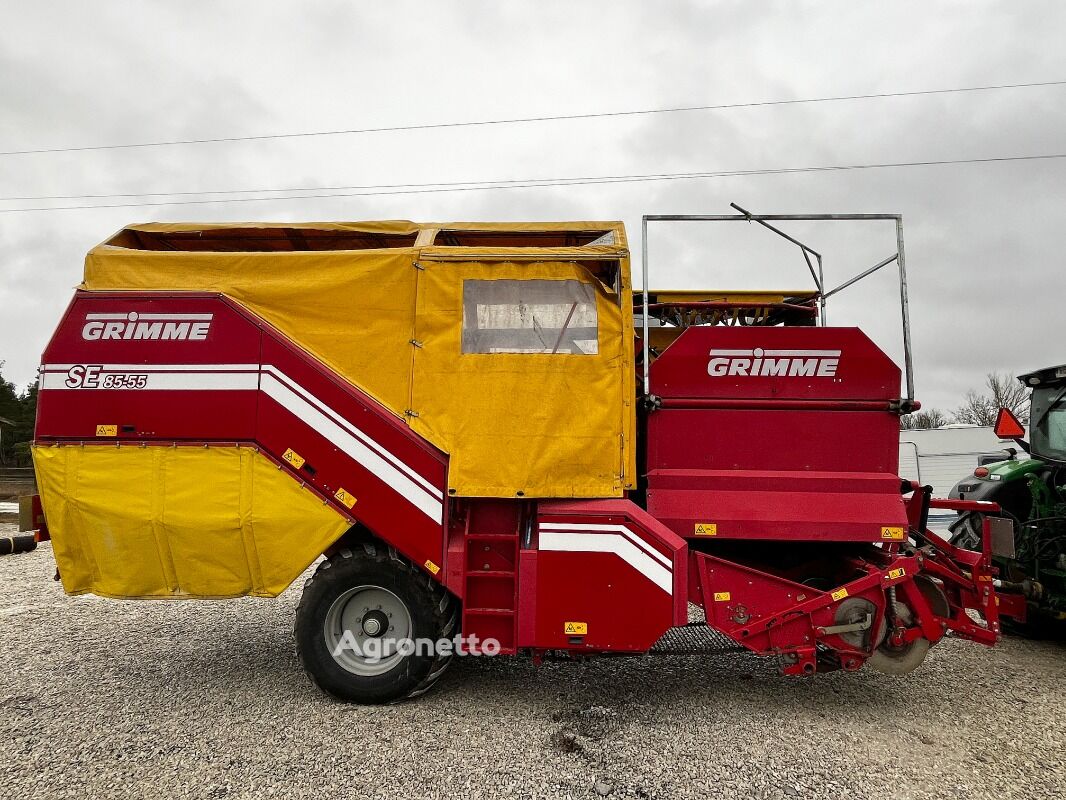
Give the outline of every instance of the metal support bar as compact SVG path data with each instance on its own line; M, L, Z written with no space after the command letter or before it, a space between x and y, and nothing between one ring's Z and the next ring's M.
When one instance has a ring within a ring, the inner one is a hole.
M766 214L692 215L644 215L648 221L732 221L736 222L753 221L830 221L834 220L851 221L903 220L900 214L800 214L794 215Z
M909 316L909 307L902 217L898 216L896 220L897 254L900 288L901 308L907 393L909 399L914 399L914 387L911 348L911 336Z
M658 310L666 308L689 309L719 309L723 310L744 309L773 309L790 310L814 316L816 312L814 305L803 305L785 302L769 302L765 303L754 301L749 302L735 301L678 301L674 302L657 302L649 305L649 310Z
M642 219L642 276L643 316L642 320L643 330L642 346L643 354L643 395L646 397L650 395L650 358L649 325L648 252L649 248L648 239L648 222L649 218L646 214Z
M750 221L754 221L792 243L798 246L803 254L809 270L819 292L823 292L824 288L811 263L808 253L812 254L820 259L820 254L798 240L765 221L764 219L756 217L735 203L730 203L730 206L743 214Z
M819 628L817 630L820 635L838 635L842 633L857 632L867 630L872 627L873 617L872 613L867 613L862 621L854 623L837 625Z
M820 325L824 328L827 324L827 314L826 303L824 295L820 295L819 299L820 317ZM819 254L817 257L819 286L824 286L823 259Z
M753 221L765 227L808 252L816 256L820 255L819 253L798 240L766 222L767 216L763 216L755 215L745 209L734 203L730 203L730 206L742 213L747 221Z
M751 410L802 410L898 412L898 401L850 400L769 399L711 398L659 398L658 407L676 409L728 409Z
M898 252L883 260L874 266L855 276L842 284L827 292L822 296L826 299L836 293L859 281L898 259Z

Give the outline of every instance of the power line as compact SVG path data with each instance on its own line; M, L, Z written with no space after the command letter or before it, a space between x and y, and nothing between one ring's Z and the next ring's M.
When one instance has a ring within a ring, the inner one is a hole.
M249 189L208 190L161 192L136 192L101 194L40 196L22 196L0 197L0 202L90 199L108 199L128 197L169 197L226 194L246 194L264 192L303 192L318 191L420 188L439 186L455 186L514 183L527 183L536 179L505 181L474 181L404 184L384 184L290 187L280 188L264 187Z
M847 95L781 100L772 100L648 109L481 120L430 123L376 127L223 137L169 140L146 142L25 149L0 152L0 156L112 150L123 149L288 139L483 126L590 119L761 107L936 95L945 94L1057 86L1066 85L1066 80L920 90L899 92Z
M682 179L689 178L727 177L737 175L779 174L783 172L882 168L898 166L923 166L1005 160L1024 160L1058 158L1058 154L941 161L905 162L882 164L787 168L772 168L768 170L729 170L683 173L661 173L602 176L586 176L443 182L287 187L266 187L242 189L73 195L0 197L0 202L90 199L113 199L129 197L176 197L287 192L326 192L355 191L388 194L386 190L464 188L476 189L505 188L513 184L521 188L542 185L562 185L598 181L614 182ZM240 201L240 198L204 198L201 202L223 202ZM250 201L276 199L270 197L246 199ZM156 205L182 204L176 201L160 203ZM129 206L149 205L137 203ZM107 204L98 207L113 207ZM85 206L71 206L78 209Z
M421 184L406 184L412 188L375 191L334 192L264 197L246 197L154 202L31 207L0 209L0 213L10 213L121 208L135 208L177 205L195 205L316 199L368 196L386 196L451 192L476 191L619 183L705 179L713 178L900 168L1066 159L1066 153L1015 156L843 165L835 165L727 171L601 176L592 177L528 179ZM369 187L350 187L364 189Z

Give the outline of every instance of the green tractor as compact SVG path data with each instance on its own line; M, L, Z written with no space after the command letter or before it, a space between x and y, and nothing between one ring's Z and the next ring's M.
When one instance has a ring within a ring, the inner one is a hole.
M1026 617L1014 621L1031 625L1039 619L1066 619L1066 365L1040 370L1020 376L1019 380L1032 389L1030 412L1030 442L1024 439L1025 429L1011 411L1001 408L994 431L1002 439L1013 439L1027 455L1021 459L1013 448L1008 459L976 467L973 475L958 482L949 495L951 499L996 502L1001 508L999 515L1011 519L1015 525L1013 555L995 556L1003 588L1022 592L1026 599ZM952 544L968 549L981 550L984 512L963 512L950 527Z

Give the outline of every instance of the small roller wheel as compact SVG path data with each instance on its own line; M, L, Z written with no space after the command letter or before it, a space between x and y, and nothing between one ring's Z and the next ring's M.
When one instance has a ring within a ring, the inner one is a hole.
M364 541L339 551L321 564L306 584L296 615L295 630L298 658L316 686L341 701L365 704L387 703L418 695L429 689L442 675L454 654L424 644L455 636L458 618L458 605L450 594L390 548L376 541Z
M931 646L928 639L921 637L902 645L896 646L891 643L891 637L886 636L866 662L872 668L880 672L891 675L907 674L917 668L924 660ZM895 616L903 627L910 627L914 621L913 611L901 601L894 602Z

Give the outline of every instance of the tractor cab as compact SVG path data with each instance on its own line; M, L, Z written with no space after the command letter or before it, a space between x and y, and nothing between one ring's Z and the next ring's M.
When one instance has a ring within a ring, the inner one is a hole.
M1030 453L1035 458L1059 465L1066 465L1066 365L1039 370L1019 377L1021 381L1032 388L1030 420Z

